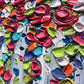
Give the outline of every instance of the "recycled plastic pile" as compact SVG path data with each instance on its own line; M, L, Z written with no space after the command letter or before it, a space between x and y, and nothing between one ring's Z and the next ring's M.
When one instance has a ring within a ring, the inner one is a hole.
M10 0L0 0L0 46L1 50L0 61L0 75L2 78L3 79L0 78L0 84L5 84L5 82L10 81L13 76L10 70L10 66L11 62L10 58L12 57L13 53L18 55L20 59L14 58L14 63L17 65L19 61L17 60L20 60L20 62L23 62L23 70L27 72L25 76L23 77L23 81L26 83L28 83L34 80L38 81L42 79L42 75L41 77L42 71L42 67L41 63L37 59L40 55L43 56L44 61L47 63L53 61L47 53L43 55L43 47L48 48L52 46L53 48L51 51L56 60L56 61L59 66L59 67L55 69L50 72L55 79L51 79L50 82L50 84L76 84L69 78L71 78L71 74L73 71L73 66L75 66L79 68L79 69L83 69L84 46L84 14L83 16L84 8L84 2L80 2L77 0ZM25 42L28 46L27 50L22 46L19 48L15 45L21 37L25 38ZM15 78L14 76L13 84L19 84L20 82L20 78L18 77L19 73L19 69L17 68L13 68L13 72L15 73ZM23 57L20 52L20 51L24 50L25 49L25 53ZM79 52L80 56L80 60L76 58L76 56ZM28 32L27 33L23 33L27 26L28 30ZM72 67L72 62L74 62L74 64ZM60 44L61 43L60 47L58 44Z

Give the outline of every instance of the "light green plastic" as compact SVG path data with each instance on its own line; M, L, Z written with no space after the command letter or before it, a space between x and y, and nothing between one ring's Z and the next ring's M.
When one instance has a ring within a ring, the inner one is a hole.
M5 45L8 46L8 45L11 41L11 39L6 39L5 41Z
M48 54L44 54L46 55L43 55L43 59L47 62L51 62L51 59L49 55Z
M1 58L0 61L0 66L4 66L4 62Z
M48 29L48 33L51 37L55 37L57 33L57 32L56 28L52 27L49 27Z
M27 15L32 15L34 11L34 8L30 8L26 10L24 14Z
M78 50L83 57L84 57L84 45L79 45L79 46Z
M64 35L69 36L74 35L76 32L72 27L71 28L67 28L64 30L63 31Z
M7 54L7 55L11 57L13 53L12 49L11 51L10 49Z
M35 78L29 75L25 75L23 79L24 82L27 83L31 82L31 81Z
M53 51L51 51L54 56L58 58L61 57L65 56L64 55L64 47L56 47L51 50Z
M10 3L7 7L7 11L10 12L12 11L13 7Z
M10 68L10 63L11 63L9 59L8 60L5 65L6 70L7 72Z
M73 46L72 44L68 44L65 48L65 53L66 53L71 56L75 55L78 51L77 46Z
M23 63L23 68L24 70L28 70L29 66L30 68L30 63L32 63L28 60L24 60Z
M14 62L17 66L18 64L18 59L16 58L14 58Z
M15 77L12 84L19 84L20 82L20 78L17 76L15 76Z
M10 38L11 34L11 32L7 31L6 31L4 35L6 39L7 38Z
M0 80L0 84L5 84L5 81L4 80Z

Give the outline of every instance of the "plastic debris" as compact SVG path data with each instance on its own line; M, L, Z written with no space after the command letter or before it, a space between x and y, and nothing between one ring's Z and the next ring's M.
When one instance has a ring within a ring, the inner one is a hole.
M73 70L73 66L69 63L67 66L63 67L63 72L67 73L66 74L66 76L70 76L70 74L71 74Z
M0 75L3 75L4 73L4 66L2 67L0 67Z
M43 56L43 57L46 62L50 62L51 60L50 56L46 54L44 55Z
M61 66L67 66L69 64L69 60L67 56L63 56L62 58L56 58L56 62Z
M0 84L5 84L7 80L8 81L11 81L12 75L14 79L13 78L12 84L19 84L20 82L20 78L16 75L19 75L19 68L15 68L15 67L11 67L14 61L16 67L19 67L19 63L23 64L23 68L22 68L26 73L21 82L23 81L26 83L32 82L33 80L37 81L42 80L42 73L46 72L47 74L45 75L51 75L57 79L50 79L50 84L75 84L73 83L75 82L70 79L74 80L74 76L72 74L78 69L74 67L76 66L80 69L83 69L83 60L82 55L84 58L84 14L83 16L84 8L84 2L79 0L0 0L0 49L1 47L0 56L0 73L1 77L0 78ZM54 58L59 67L58 68L53 66L54 64L51 66L52 62L54 63L53 60L52 60L52 56L56 57ZM11 72L12 69L16 76L14 77ZM43 62L41 58L42 57L42 55L45 62ZM76 74L77 78L81 74ZM50 68L46 63L49 62ZM56 69L51 71L52 67ZM16 59L16 56L20 56L18 57ZM78 55L82 54L81 55L81 56ZM44 66L44 71L43 69Z
M80 69L83 69L83 65L81 61L80 60L75 58L74 61L74 65Z
M14 58L14 62L17 66L18 64L18 59L16 58Z
M5 65L6 70L7 72L10 68L10 63L11 63L9 59L8 59L6 64Z
M63 80L59 83L61 84L68 83L75 84L71 79L67 78Z
M25 75L23 79L24 82L27 83L31 82L34 78L34 77L29 75Z
M13 84L19 84L20 82L20 78L17 76L16 75L13 81Z
M28 60L24 60L23 63L23 68L24 70L28 70L29 66L30 68L30 63L32 63Z
M12 75L10 71L8 69L8 71L4 73L4 77L3 80L8 81L12 78Z
M58 80L54 79L50 79L50 84L54 84L52 83L56 84L60 84L60 82Z
M63 57L64 55L64 47L56 47L58 48L54 48L53 47L52 52L55 57ZM61 52L61 53L60 54L60 52Z
M13 73L14 71L15 75L19 75L19 69L17 68L13 68Z
M55 37L57 32L55 28L51 27L48 28L48 33L51 37Z
M34 55L38 56L41 55L42 55L42 48L40 47L36 47L33 51Z
M13 53L12 49L11 51L10 49L7 54L7 55L11 57Z
M56 79L63 80L68 77L66 75L62 70L63 69L57 68L51 71L52 74Z
M23 61L23 56L20 55L19 58L20 61Z

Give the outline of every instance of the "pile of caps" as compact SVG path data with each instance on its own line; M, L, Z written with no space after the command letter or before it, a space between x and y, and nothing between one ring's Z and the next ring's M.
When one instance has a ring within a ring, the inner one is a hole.
M27 72L23 79L24 82L27 83L31 82L33 80L41 80L42 78L41 73L42 75L42 65L40 61L36 59L41 55L42 56L43 56L44 61L48 63L52 61L50 55L49 57L48 51L44 51L47 53L45 54L43 54L43 47L47 48L46 49L52 46L53 48L51 51L56 60L57 64L61 67L59 69L59 67L51 71L50 72L55 79L50 79L50 84L74 84L74 81L71 80L71 72L72 74L74 70L75 71L73 67L74 66L78 67L79 69L83 69L83 58L82 58L84 55L84 14L83 16L84 8L84 2L80 2L77 0L0 0L0 46L1 50L0 61L0 78L0 84L5 84L5 82L11 80L11 79L13 76L10 70L10 64L12 64L10 59L13 54L13 53L19 56L19 59L15 58L14 57L14 62L17 66L19 61L23 63L23 70ZM17 68L13 68L13 73L14 71L15 76L13 80L13 84L19 84L20 82L20 78L18 77L19 73L19 69ZM23 37L25 38L25 44L28 46L26 50L22 45L19 49L16 45L16 44L19 40L19 39ZM23 50L25 50L25 52L24 56L20 55L22 54L19 52ZM76 56L79 52L80 56L80 59L76 58ZM26 28L26 32L24 34L23 32ZM72 67L72 63L73 61L73 65ZM28 29L28 33L27 31Z

